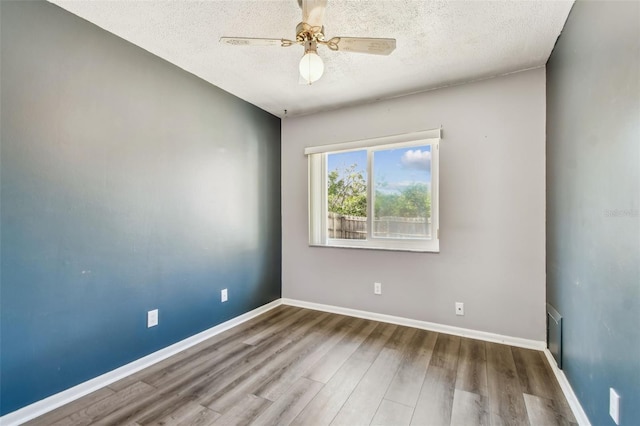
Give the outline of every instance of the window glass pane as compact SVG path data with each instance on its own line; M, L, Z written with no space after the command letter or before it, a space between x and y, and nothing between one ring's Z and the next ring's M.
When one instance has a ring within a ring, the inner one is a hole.
M432 233L431 224L431 145L417 147L382 150L376 150L373 154L373 168L375 195L373 230L373 236L377 238L416 239L431 238Z
M367 150L360 150L331 154L327 154L327 207L328 211L327 224L327 234L329 238L346 239L367 239Z

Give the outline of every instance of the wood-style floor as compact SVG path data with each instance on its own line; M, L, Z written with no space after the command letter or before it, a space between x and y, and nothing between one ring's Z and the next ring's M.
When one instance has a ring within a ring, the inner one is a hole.
M428 331L288 306L281 306L155 365L27 423L31 425L311 425L553 425L575 424L575 420L543 352L480 341Z

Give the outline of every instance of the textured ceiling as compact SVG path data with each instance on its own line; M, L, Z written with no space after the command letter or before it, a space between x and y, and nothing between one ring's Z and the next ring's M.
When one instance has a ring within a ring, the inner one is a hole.
M56 4L243 99L280 117L286 108L289 116L310 113L485 78L545 65L574 1L461 1L365 0L357 1L329 0L325 17L325 34L328 39L334 36L372 37L392 37L397 39L397 48L389 57L330 51L322 45L318 50L325 63L324 76L311 86L299 84L298 63L303 53L302 47L231 46L217 42L221 36L280 38L295 38L295 27L301 19L301 11L296 0L250 1L157 1L51 0Z

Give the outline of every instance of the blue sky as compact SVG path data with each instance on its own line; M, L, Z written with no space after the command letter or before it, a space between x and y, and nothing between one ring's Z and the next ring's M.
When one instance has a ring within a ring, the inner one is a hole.
M419 147L403 148L388 150L374 151L374 179L378 190L390 193L398 192L411 184L422 183L429 184L431 180L431 146L420 146ZM328 172L337 168L343 170L353 164L358 164L357 169L361 171L366 179L366 162L367 154L366 150L328 154Z

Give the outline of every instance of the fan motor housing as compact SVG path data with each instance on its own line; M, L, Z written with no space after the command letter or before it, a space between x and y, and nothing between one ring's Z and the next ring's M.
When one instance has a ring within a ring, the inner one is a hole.
M314 40L324 40L324 26L320 27L312 27L308 24L304 22L300 22L296 27L296 39L301 41Z

